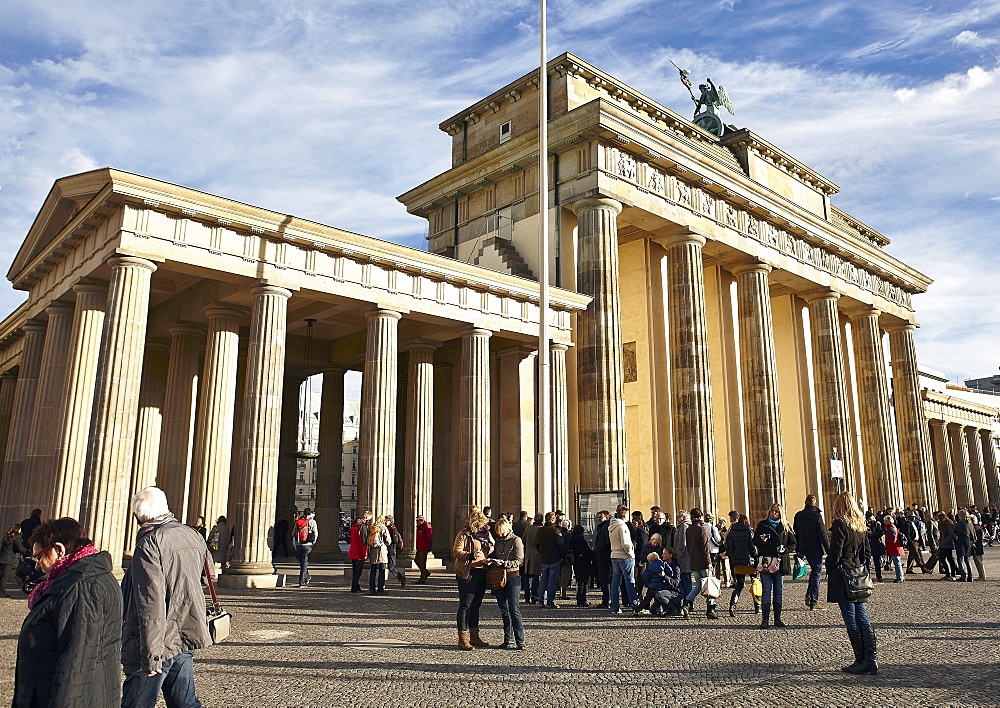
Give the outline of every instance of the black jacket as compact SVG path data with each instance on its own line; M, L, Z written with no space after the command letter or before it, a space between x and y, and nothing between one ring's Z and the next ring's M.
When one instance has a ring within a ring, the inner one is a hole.
M538 532L536 539L536 545L540 558L542 564L544 565L560 562L566 555L566 543L559 527L552 524L545 524Z
M725 538L725 550L731 566L744 565L750 565L753 554L751 547L751 540L753 536L753 530L749 524L736 522L728 531Z
M833 521L830 549L826 559L828 598L828 603L852 602L859 602L848 599L840 566L853 567L860 567L866 564L871 555L867 532L859 532L851 529L842 521L837 519Z
M10 541L0 543L0 565L9 565L16 566L29 552L27 547L22 541L20 536L16 536Z
M829 553L830 547L830 542L827 530L825 526L822 514L818 507L808 504L803 510L798 512L794 518L793 527L797 543L797 553L808 558L813 558Z
M601 562L610 564L611 548L609 529L610 520L599 523L595 530L595 542L594 547L596 559Z
M38 706L76 708L117 706L120 702L121 671L120 656L122 629L122 598L120 588L112 575L112 557L105 551L77 560L57 576L24 620L18 639L13 707L17 708Z
M789 564L789 554L795 551L796 545L796 537L793 530L783 525L779 525L777 531L772 527L768 520L764 518L756 527L752 541L753 546L757 556L778 557L782 559L780 570L781 575L791 575L791 570Z
M867 539L872 556L886 556L886 549L884 541L885 530L881 523L874 519L867 522L868 531L867 532Z

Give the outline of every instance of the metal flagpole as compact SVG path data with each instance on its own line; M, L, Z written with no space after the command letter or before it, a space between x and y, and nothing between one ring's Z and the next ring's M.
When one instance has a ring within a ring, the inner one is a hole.
M536 512L554 511L551 460L550 406L551 399L550 384L549 319L549 233L548 144L547 133L548 113L547 96L548 90L546 36L546 0L540 0L540 68L538 88L539 94L539 164L538 181L539 203L539 285L540 289L539 306L538 382L538 445L536 483Z

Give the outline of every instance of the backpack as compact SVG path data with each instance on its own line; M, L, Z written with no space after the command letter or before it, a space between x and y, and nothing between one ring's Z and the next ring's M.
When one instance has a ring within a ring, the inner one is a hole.
M380 537L380 526L373 524L370 528L368 536L368 547L378 547L384 545Z
M390 528L390 532L394 545L398 550L402 550L403 546L403 540L401 535L395 526Z
M315 543L315 536L307 519L299 519L296 523L296 530L298 539L300 543Z

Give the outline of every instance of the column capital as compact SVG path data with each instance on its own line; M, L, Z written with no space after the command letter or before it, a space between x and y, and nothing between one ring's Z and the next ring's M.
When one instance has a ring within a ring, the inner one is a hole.
M100 294L106 295L108 291L108 287L109 286L97 283L87 283L81 282L72 287L73 292L79 295L89 294L102 295Z
M0 374L0 380L16 380L17 376L9 369Z
M262 295L275 295L283 297L287 299L292 296L292 291L283 287L264 283L256 285L250 288L249 293L255 297Z
M663 247L668 249L673 246L680 245L695 245L700 248L704 246L707 241L706 237L698 233L688 230L677 231L660 236L656 239Z
M570 343L550 342L550 352L561 351L565 352L569 350L573 345Z
M203 310L204 314L209 318L222 317L234 317L241 320L246 317L247 311L243 308L227 303L214 303Z
M168 332L173 336L191 335L192 336L204 336L206 330L202 326L191 323L178 321L167 327Z
M326 366L321 369L320 373L326 374L328 373L332 375L341 375L346 374L347 371L351 370L349 367L336 365Z
M889 333L896 332L909 331L911 332L915 330L920 326L915 323L906 322L898 324L892 325L885 328Z
M953 421L947 423L946 426L949 430L960 430L964 427L962 423Z
M66 315L67 316L72 315L74 308L72 304L59 301L53 301L45 308L45 312L51 317L52 316Z
M966 424L968 425L964 425L964 430L968 433L974 432L979 430L979 426L972 424Z
M134 256L124 255L113 255L105 262L114 269L123 268L136 268L150 271L151 273L157 271L157 265L152 261L147 259Z
M499 350L493 353L498 359L505 359L516 355L522 359L537 355L537 349L528 347L515 346Z
M24 334L41 334L45 332L46 328L46 324L37 320L28 320L23 324L21 325L21 329Z
M463 338L476 337L491 337L494 331L484 328L473 326L463 330L461 334Z
M622 203L616 200L605 197L588 197L565 205L578 215L581 211L601 209L609 209L614 210L616 215L622 211L623 207Z
M426 339L416 339L404 343L400 348L401 351L427 351L432 352L438 349L442 345L438 341Z
M928 421L931 426L938 428L942 428L946 427L946 422L942 419L929 419Z
M774 269L771 265L761 261L756 261L737 265L730 269L730 271L734 276L738 276L748 273L759 273L768 274Z
M366 312L365 313L366 322L370 322L376 318L397 320L401 319L402 315L400 312L386 309L373 309Z
M810 293L805 293L800 296L809 304L820 301L827 300L831 300L835 302L841 298L841 294L831 289L826 289Z
M877 319L881 316L882 311L873 307L853 311L847 313L851 321L869 318Z

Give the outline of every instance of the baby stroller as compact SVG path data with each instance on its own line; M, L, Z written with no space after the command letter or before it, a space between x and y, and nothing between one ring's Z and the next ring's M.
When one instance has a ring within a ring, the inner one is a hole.
M15 571L15 575L19 581L23 592L28 595L37 585L43 581L45 576L31 557L24 557L19 563Z

